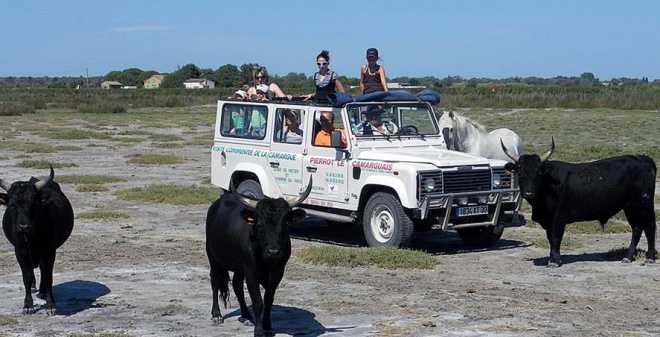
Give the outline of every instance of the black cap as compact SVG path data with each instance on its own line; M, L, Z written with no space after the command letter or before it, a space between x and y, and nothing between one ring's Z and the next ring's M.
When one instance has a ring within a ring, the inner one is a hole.
M374 105L370 106L369 106L366 111L365 114L369 116L379 116L386 111L382 108L378 106Z
M369 57L374 57L378 58L378 50L375 48L369 48L370 49L367 49L366 55L367 59Z

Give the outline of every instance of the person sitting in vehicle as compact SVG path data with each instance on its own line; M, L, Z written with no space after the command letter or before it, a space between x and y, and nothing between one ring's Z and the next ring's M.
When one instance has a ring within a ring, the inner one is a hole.
M298 144L302 143L303 131L299 126L300 124L297 111L292 109L285 109L285 128L283 137L283 141L289 143L294 143Z
M259 100L258 94L258 90L262 91L265 95L265 99L269 99L275 97L285 98L291 101L292 95L286 95L279 86L275 83L269 83L269 76L266 67L261 66L254 71L253 75L255 86L249 88L247 94L251 99L255 99Z
M331 135L333 131L337 131L341 133L342 136L341 141L342 147L347 147L347 140L346 133L343 129L335 128L334 123L334 114L330 111L322 111L319 120L321 125L321 129L317 133L314 140L314 145L319 146L331 146Z
M356 134L361 136L382 135L393 135L398 131L398 127L394 123L388 122L382 122L381 115L386 111L378 106L370 106L364 114L364 119L362 123L358 125Z

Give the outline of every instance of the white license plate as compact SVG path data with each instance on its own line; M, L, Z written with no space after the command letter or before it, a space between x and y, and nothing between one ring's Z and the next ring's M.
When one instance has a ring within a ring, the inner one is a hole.
M481 206L476 206L460 207L456 209L456 216L461 217L465 216L480 215L488 214L488 206L486 205L479 205Z

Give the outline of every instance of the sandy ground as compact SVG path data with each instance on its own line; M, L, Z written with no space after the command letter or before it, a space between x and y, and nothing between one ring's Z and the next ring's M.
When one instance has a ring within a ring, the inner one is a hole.
M560 268L546 268L548 250L534 247L533 242L545 236L540 229L528 227L508 228L496 246L484 251L466 248L455 234L432 231L415 234L411 248L425 250L439 261L434 270L388 270L376 268L340 268L302 264L295 254L306 247L314 245L365 246L360 228L332 229L320 221L311 219L293 228L293 255L275 299L273 326L277 336L653 336L660 336L660 264L642 265L641 261L625 264L606 257L604 252L627 246L630 235L572 235L584 245L577 249L562 251L564 265ZM119 189L165 183L185 185L200 184L210 171L210 149L201 146L182 149L154 149L148 141L124 147L105 140L54 142L80 146L85 150L33 155L29 157L59 162L75 162L77 167L56 170L56 175L87 174L109 174L125 177L126 182L108 185L110 192L90 193L75 192L75 185L64 184L63 189L70 199L77 214L97 210L120 211L129 215L129 220L106 222L77 219L72 236L58 252L54 278L54 292L58 307L58 315L48 316L42 306L45 301L34 298L39 309L35 315L22 315L23 287L12 247L3 237L0 242L0 315L14 316L19 322L13 326L0 326L0 336L65 336L74 332L93 334L111 332L142 336L251 336L253 329L238 322L238 305L232 295L229 308L223 310L225 324L213 325L211 318L211 294L204 245L204 224L207 205L178 206L117 201L111 192ZM125 155L149 152L177 154L187 159L187 164L155 167L126 165ZM8 181L27 180L31 175L44 176L47 171L15 168L15 164L24 158L20 152L7 152L0 166L0 176ZM155 129L146 131L178 134L188 138L196 136L194 132L176 129ZM32 142L47 140L23 133L20 138ZM646 239L641 239L640 248L646 249Z

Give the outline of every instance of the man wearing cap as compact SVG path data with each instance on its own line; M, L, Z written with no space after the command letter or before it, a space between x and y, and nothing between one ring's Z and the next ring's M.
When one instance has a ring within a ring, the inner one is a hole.
M378 59L379 61L378 50L375 48L369 48L367 51L366 56L368 64L362 66L361 69L360 86L361 94L366 94L381 91L387 92L387 85L384 67L377 64Z
M378 135L393 135L398 131L398 127L394 123L386 122L382 122L381 118L381 114L386 111L378 106L370 106L365 113L365 120L358 126L357 131L357 135L365 136Z

